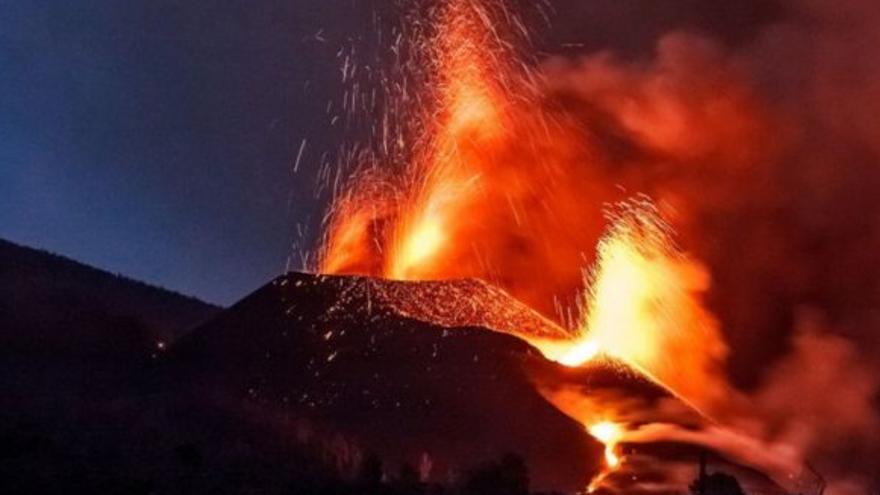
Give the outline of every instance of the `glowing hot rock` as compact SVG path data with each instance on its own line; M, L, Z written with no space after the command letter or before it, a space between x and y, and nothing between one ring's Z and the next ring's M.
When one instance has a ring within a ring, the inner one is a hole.
M598 342L592 339L587 339L576 343L559 356L555 358L560 364L571 367L576 367L593 359L601 350Z

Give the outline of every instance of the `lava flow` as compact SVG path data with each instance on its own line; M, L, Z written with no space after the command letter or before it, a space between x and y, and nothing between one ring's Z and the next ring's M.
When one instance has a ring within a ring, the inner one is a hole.
M620 462L620 458L615 450L617 443L622 435L622 430L620 426L610 421L603 421L592 425L588 429L590 435L599 440L605 445L605 460L608 467L613 468L617 467Z

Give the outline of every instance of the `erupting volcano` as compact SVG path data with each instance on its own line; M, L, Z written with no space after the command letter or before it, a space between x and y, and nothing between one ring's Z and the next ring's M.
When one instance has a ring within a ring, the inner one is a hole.
M144 3L97 0L84 9L61 2L22 2L1 16L0 63L12 77L0 77L4 139L0 169L1 212L0 295L0 494L78 493L262 495L863 495L880 494L880 271L873 260L880 249L880 11L875 0L667 0L650 2L603 0L312 0ZM61 251L145 280L139 282L20 244Z
M698 456L699 442L677 437L653 444L627 432L660 427L688 428L696 432L708 425L706 418L635 368L612 356L599 354L573 368L548 360L526 341L538 335L553 342L566 342L564 330L495 287L475 280L402 282L367 277L289 274L273 281L172 347L160 366L164 393L183 397L211 395L218 410L237 410L235 396L247 397L247 417L283 431L306 429L305 437L332 438L328 453L344 472L370 452L377 453L391 466L427 464L422 474L425 483L448 479L467 466L511 452L520 453L528 464L535 489L573 492L604 489L661 492L681 482L667 469ZM758 472L744 471L746 485L770 493L783 493L775 482ZM716 464L738 470L737 461L719 449ZM639 476L652 480L648 485L638 481Z
M662 217L676 214L670 203L659 207L645 195L610 194L596 185L608 165L595 136L584 133L577 121L545 100L547 82L522 58L529 31L503 1L449 0L418 17L430 27L405 40L411 58L398 60L400 72L415 72L423 95L391 94L392 108L376 129L381 150L396 150L369 154L335 202L330 213L318 270L327 274L358 275L455 287L463 279L480 279L533 308L538 326L492 313L504 311L504 304L480 304L451 289L392 296L389 305L411 307L421 320L447 326L471 324L514 335L540 350L547 359L581 370L600 360L667 391L695 414L687 420L674 415L679 428L707 426L732 394L722 375L727 350L714 317L704 306L703 297L711 282L705 266L676 246L671 225ZM659 413L646 413L638 398L563 387L534 380L548 400L582 424L585 433L605 444L605 471L588 486L591 491L616 484L612 473L627 461L619 445L652 423L670 420ZM631 106L623 112L623 123L648 134L646 138L665 146L679 139L672 120L651 115L656 110ZM755 466L789 488L801 468L794 463L768 470L758 461ZM480 323L458 313L472 303ZM684 436L673 434L653 440L675 442ZM622 470L637 480L640 471Z
M378 155L365 164L336 202L330 216L319 268L321 273L366 275L397 280L443 280L478 278L498 286L568 330L570 343L540 342L542 335L523 336L565 364L579 364L601 350L625 359L652 373L686 397L709 401L697 396L711 388L703 381L725 357L713 317L702 307L700 295L708 288L709 278L700 264L677 251L670 228L647 197L626 201L597 219L593 213L603 209L604 196L590 196L592 164L575 161L590 145L564 116L555 114L538 103L537 76L515 57L523 40L509 33L519 22L503 2L447 1L427 15L436 30L412 41L416 55L405 68L422 68L429 103L413 98L400 102L394 119L426 119L416 125L405 122L382 139L397 138L412 147L403 165ZM663 368L661 353L676 351L677 365ZM593 251L599 254L585 281L583 274ZM603 217L612 222L602 239Z

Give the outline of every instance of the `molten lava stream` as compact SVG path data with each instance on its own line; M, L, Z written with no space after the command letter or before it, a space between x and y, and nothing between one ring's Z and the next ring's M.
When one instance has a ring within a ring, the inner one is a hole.
M622 427L611 421L601 421L588 427L588 432L605 446L604 456L605 460L605 468L597 475L591 481L587 489L590 493L600 487L605 478L617 469L623 460L616 451L617 443L623 435L623 431Z
M588 427L588 433L605 445L605 450L604 454L607 467L613 469L618 467L621 463L621 459L616 451L617 443L623 435L623 429L616 423L609 421L601 421Z

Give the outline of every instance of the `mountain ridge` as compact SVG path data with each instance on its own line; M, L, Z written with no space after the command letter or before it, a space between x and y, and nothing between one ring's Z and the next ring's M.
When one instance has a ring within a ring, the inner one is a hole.
M124 320L146 326L157 341L175 340L190 328L217 314L222 308L199 299L94 267L62 255L0 239L0 321L7 329L5 339L23 342L39 333L42 343L63 336L51 333L64 333L64 328L87 321L97 324L96 320ZM33 335L10 335L16 332L25 332Z

